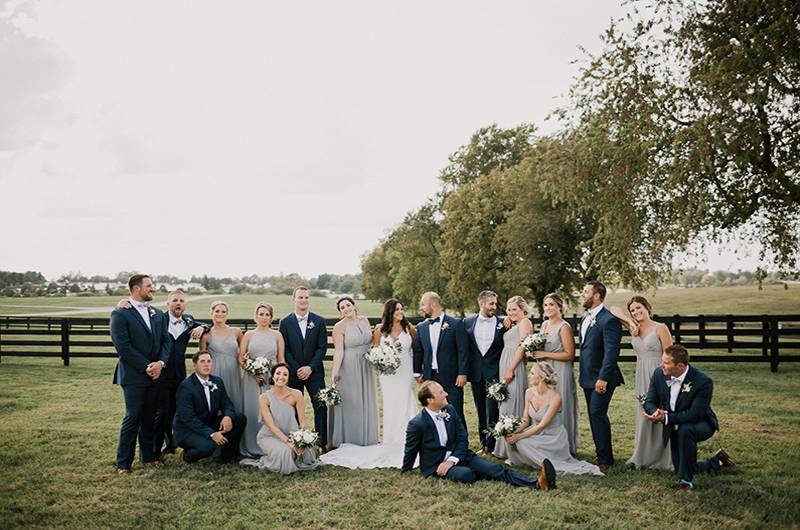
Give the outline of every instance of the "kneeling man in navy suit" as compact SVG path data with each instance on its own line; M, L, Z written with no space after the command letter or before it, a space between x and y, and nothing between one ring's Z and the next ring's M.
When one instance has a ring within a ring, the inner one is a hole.
M548 459L543 460L538 480L505 468L480 457L468 449L466 430L454 407L448 404L447 394L441 385L434 381L425 381L419 388L418 397L420 402L424 407L420 413L409 421L407 428L403 462L401 472L411 471L419 453L420 458L420 466L423 476L436 476L463 483L472 483L480 479L503 481L512 485L545 490L556 488L555 469Z
M176 400L176 411L173 429L176 443L183 449L182 461L189 463L212 455L221 446L221 462L229 462L235 459L238 453L239 444L246 422L246 417L235 411L232 403L226 392L222 379L211 374L213 366L212 355L206 351L198 351L191 357L195 373L183 381L178 388Z
M662 356L661 367L653 372L644 407L644 416L653 423L664 423L662 437L664 445L670 441L673 465L680 482L679 490L690 491L694 488L693 478L694 474L718 470L723 467L731 467L733 463L725 451L720 449L708 460L697 463L697 443L711 437L719 428L717 417L711 407L713 388L713 381L704 373L689 365L689 355L685 347L679 344L674 344L666 348Z

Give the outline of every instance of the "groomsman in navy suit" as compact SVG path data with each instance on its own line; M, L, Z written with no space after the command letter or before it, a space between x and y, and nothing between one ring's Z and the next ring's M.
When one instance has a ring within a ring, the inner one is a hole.
M209 325L198 322L192 315L185 312L187 306L186 295L182 290L178 289L169 294L167 301L168 311L162 314L169 333L172 338L172 346L169 359L157 383L158 389L157 406L155 418L156 428L154 444L154 452L158 455L162 454L162 448L166 440L166 445L163 449L163 453L170 453L174 454L177 446L172 430L174 417L176 409L176 395L178 386L186 377L185 356L190 338L195 340L210 329Z
M538 480L516 472L482 458L468 449L467 432L454 407L447 402L448 393L436 381L425 381L420 387L418 393L419 401L424 407L420 413L409 421L407 426L403 460L401 472L411 472L418 454L423 477L435 476L463 483L472 483L478 480L493 480L505 482L512 485L545 490L556 488L556 474L552 463L547 459L542 460L540 475Z
M111 338L119 359L115 370L114 383L121 385L125 404L125 415L122 422L116 461L118 473L122 475L130 473L135 453L137 435L139 440L141 463L156 466L160 465L159 457L154 452L154 420L157 396L156 382L169 359L171 340L162 312L147 304L153 299L154 285L149 275L135 274L130 277L128 283L131 296L129 309L116 309L111 313L110 326Z
M279 330L285 340L285 353L286 363L291 367L289 386L299 390L307 389L313 404L315 429L319 435L318 446L325 449L327 443L327 407L317 399L317 393L325 387L325 379L323 361L327 346L327 332L324 318L309 311L309 289L303 286L296 287L293 294L294 312L280 320Z
M493 452L495 444L495 439L484 434L488 425L494 425L498 420L499 416L498 403L493 399L487 396L486 389L488 382L499 380L499 361L503 348L503 335L506 330L503 325L501 320L495 315L497 307L497 294L486 289L478 295L479 314L464 318L464 326L468 338L469 352L469 371L468 376L478 416L478 427L482 450L487 453Z
M663 423L663 444L671 443L672 462L680 482L678 488L684 491L690 491L694 489L693 474L715 471L725 467L732 467L733 463L725 451L720 448L710 459L697 463L697 443L711 437L719 428L717 417L711 407L713 388L713 381L704 373L689 365L689 353L681 344L673 344L664 351L661 362L661 367L653 373L644 406L646 418L655 423Z
M174 432L176 441L183 450L181 462L191 463L213 455L217 448L221 447L221 460L226 463L235 460L238 454L239 443L247 421L245 416L235 411L232 403L226 392L223 380L211 374L213 367L212 355L206 351L199 351L192 356L194 374L183 381L179 386L177 394L177 408L174 421Z
M428 292L421 297L419 310L427 319L418 325L416 339L413 344L414 364L414 374L418 382L433 380L440 383L450 397L450 402L458 412L459 418L466 429L463 411L463 388L467 381L469 356L467 335L461 320L445 314L438 293Z
M588 409L589 420L596 451L598 467L604 472L614 463L610 421L607 414L610 402L616 387L624 382L617 360L619 355L621 338L621 324L604 306L603 302L606 295L606 288L601 282L592 281L587 283L582 292L583 306L586 310L581 322L580 331L579 384L583 388Z

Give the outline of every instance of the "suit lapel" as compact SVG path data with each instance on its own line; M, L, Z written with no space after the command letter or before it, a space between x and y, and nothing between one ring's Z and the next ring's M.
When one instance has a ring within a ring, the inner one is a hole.
M440 446L442 446L441 440L439 436L439 432L433 419L428 412L426 407L421 412L424 419L428 424L433 431L434 435Z
M684 385L689 384L691 387L694 380L694 371L690 365L687 370L687 373L679 389L677 399L676 398L675 411L681 410L678 408L682 401L683 395L689 393L683 392Z
M447 316L443 314L440 326L440 330L437 343L437 355L442 343L445 330L445 324L447 321Z
M475 335L475 330L478 320L477 316L470 320L466 327L466 331L470 337L477 351L480 351L477 343L477 339Z
M134 319L138 321L141 326L150 334L151 333L151 329L149 328L145 322L137 309L133 307L130 307L132 308L128 310L133 313ZM150 322L152 326L152 319L150 319Z

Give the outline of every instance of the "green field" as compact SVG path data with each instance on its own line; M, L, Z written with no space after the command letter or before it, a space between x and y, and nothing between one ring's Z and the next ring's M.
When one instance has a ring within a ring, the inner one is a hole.
M649 299L656 314L664 315L729 314L800 314L800 285L793 284L787 289L779 285L765 285L762 291L755 286L696 288L681 288L665 287L652 292L641 293ZM91 317L107 316L120 297L73 297L0 298L0 315L82 316ZM260 295L244 294L239 295L208 295L189 297L189 311L199 318L208 318L210 302L219 299L225 300L231 308L231 318L250 318L254 307L262 300L275 306L276 317L280 317L290 312L293 307L290 295ZM327 317L338 317L334 299L315 297L311 302L311 310ZM624 307L634 293L627 291L609 292L606 304ZM380 316L382 303L370 301L358 301L360 314L371 316ZM158 293L155 300L157 306L165 308L166 295ZM572 307L567 312L582 313L578 307ZM412 313L416 311L416 303L411 306Z
M670 472L633 471L623 464L633 451L633 398L630 384L619 388L610 406L617 463L606 477L560 477L556 492L530 492L487 481L468 486L421 478L418 472L402 475L395 470L349 470L332 467L289 477L209 462L184 467L173 461L161 470L144 470L136 464L131 477L116 477L114 458L122 407L121 389L110 384L114 359L76 359L66 368L56 359L3 358L0 364L0 519L4 528L397 528L533 528L537 527L614 528L792 528L800 522L800 462L796 457L800 434L800 416L796 413L800 395L800 364L782 364L780 374L770 373L766 366L746 364L699 365L715 379L714 407L721 421L721 431L700 447L700 455L710 454L722 444L738 463L737 471L697 477L697 492L682 495L674 492L675 478ZM581 406L581 459L593 456L585 407ZM472 447L476 445L474 408L468 399L466 405ZM621 366L626 377L632 380L633 364Z

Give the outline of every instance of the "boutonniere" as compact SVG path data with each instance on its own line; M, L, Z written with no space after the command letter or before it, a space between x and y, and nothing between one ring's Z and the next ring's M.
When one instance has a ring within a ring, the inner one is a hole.
M596 319L594 315L590 315L589 320L590 320L589 324L589 328L590 328L596 325Z
M148 307L148 313L150 317L153 317L156 313L155 314L155 309L149 306Z
M496 329L496 330L500 330L503 329L503 325L501 321L500 323L497 324Z
M444 331L448 329L449 328L449 324L448 322L444 322L441 327L441 330Z
M685 383L682 388L682 392L688 393L691 392L691 383Z
M218 390L218 385L216 383L212 383L210 388L210 392L213 392Z
M314 322L309 320L307 323L307 329L313 329L315 326Z

